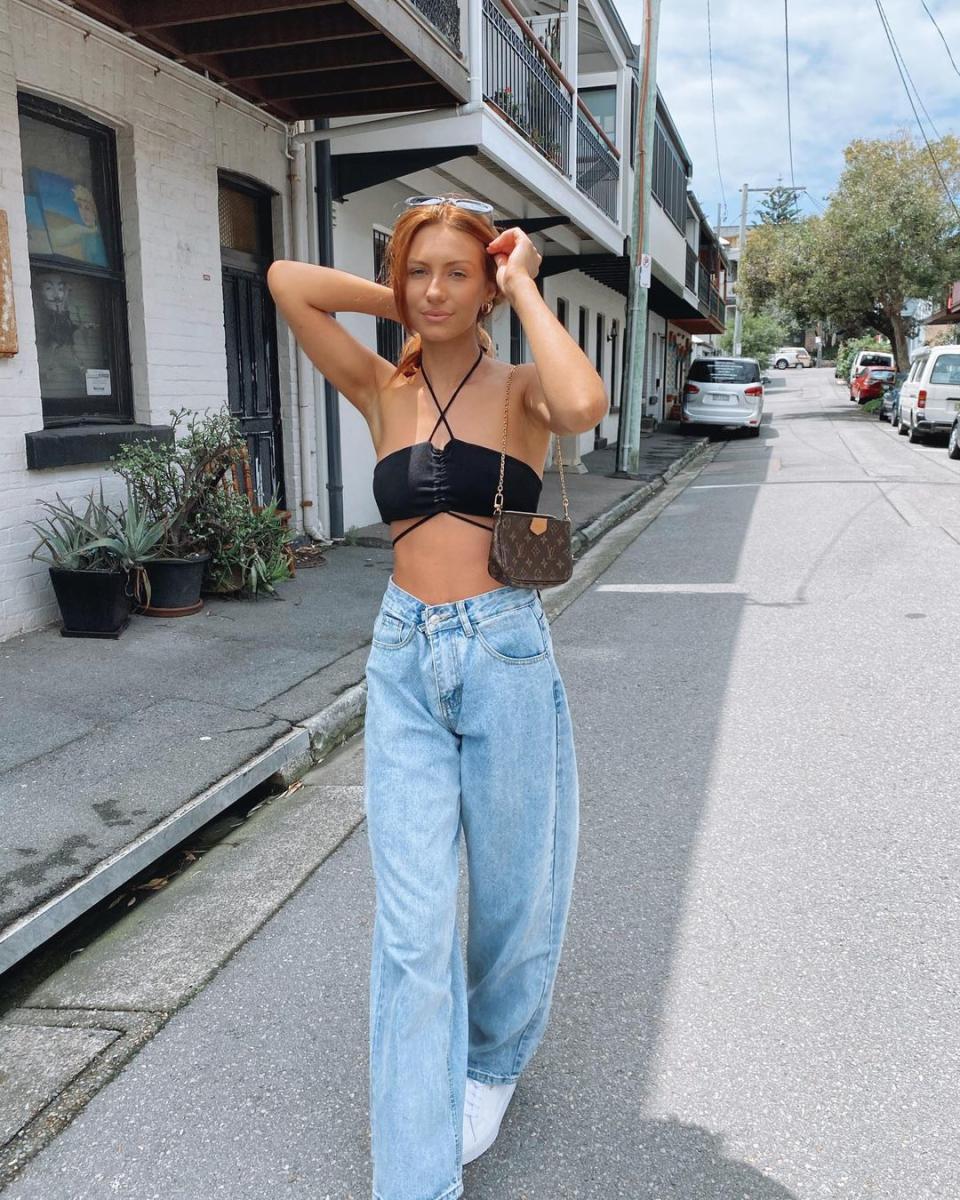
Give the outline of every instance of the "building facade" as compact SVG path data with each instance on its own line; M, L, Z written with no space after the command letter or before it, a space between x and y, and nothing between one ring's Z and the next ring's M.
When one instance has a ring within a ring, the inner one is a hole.
M581 0L577 5L503 0L351 0L348 5L166 0L147 6L135 0L0 0L0 215L0 261L7 267L0 331L0 640L59 620L46 564L31 557L43 499L79 503L102 483L107 501L123 501L126 487L108 461L121 444L147 437L172 438L172 412L229 408L242 424L260 501L276 495L303 537L336 537L379 520L372 494L373 445L360 414L315 372L275 314L265 284L266 267L278 256L322 262L372 278L380 275L385 238L407 195L457 191L490 199L501 224L526 228L544 257L539 280L545 300L595 364L611 396L611 409L594 431L563 439L564 466L585 471L581 455L617 441L624 381L625 329L634 184L639 58L610 0ZM669 417L692 334L715 323L715 295L724 277L711 230L687 190L691 164L660 98L651 238L654 262L644 415L654 421ZM498 355L516 362L529 357L519 322L503 306L491 324ZM358 314L341 314L346 327L390 358L403 331Z

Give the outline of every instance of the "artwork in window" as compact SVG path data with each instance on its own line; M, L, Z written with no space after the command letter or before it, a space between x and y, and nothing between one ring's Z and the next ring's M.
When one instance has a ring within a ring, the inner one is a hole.
M32 174L32 192L39 200L44 225L52 253L76 259L90 265L107 266L108 262L95 198L90 188L84 183L45 170L33 169ZM28 203L28 224L30 221L30 207Z
M107 285L94 278L53 270L32 270L31 277L42 398L47 399L67 399L89 395L89 379L98 380L96 394L104 394L103 371L110 368L107 313L108 298L102 289ZM88 375L91 370L99 373L94 376Z
M52 254L53 250L47 230L39 197L28 192L25 196L25 202L28 236L28 253L33 254Z

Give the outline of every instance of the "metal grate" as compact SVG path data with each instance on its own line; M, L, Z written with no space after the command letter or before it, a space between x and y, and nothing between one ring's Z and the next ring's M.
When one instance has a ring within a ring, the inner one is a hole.
M460 50L460 12L457 0L413 0L414 5L447 39L456 49Z
M399 360L405 338L404 327L399 323L379 316L376 320L377 354L396 365ZM375 280L382 284L386 284L386 250L390 235L378 230L373 230L374 271Z
M261 254L261 242L256 199L253 195L220 184L218 202L220 241L222 247L252 254Z

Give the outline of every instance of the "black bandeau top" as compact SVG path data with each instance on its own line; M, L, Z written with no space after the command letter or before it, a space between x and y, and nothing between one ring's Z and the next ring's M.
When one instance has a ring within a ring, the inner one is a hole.
M482 349L471 369L457 387L445 408L441 409L426 372L420 368L440 415L428 439L396 450L377 462L373 475L374 498L384 523L417 516L423 517L392 540L393 544L438 513L444 512L486 529L491 527L470 520L460 513L491 517L499 479L500 451L456 438L446 419L446 412L483 357ZM504 468L503 507L509 511L536 512L542 487L542 479L528 463L507 453ZM442 448L434 446L431 440L441 421L448 427L449 439Z

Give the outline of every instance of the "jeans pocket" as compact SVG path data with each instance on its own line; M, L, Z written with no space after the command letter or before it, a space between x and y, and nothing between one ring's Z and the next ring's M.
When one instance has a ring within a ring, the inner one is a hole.
M373 627L371 639L373 645L386 649L399 649L408 643L416 630L416 624L412 621L397 616L387 610L379 610Z
M535 663L545 658L549 652L549 643L533 604L526 604L494 614L476 624L476 635L479 643L490 656L499 661L519 665Z

